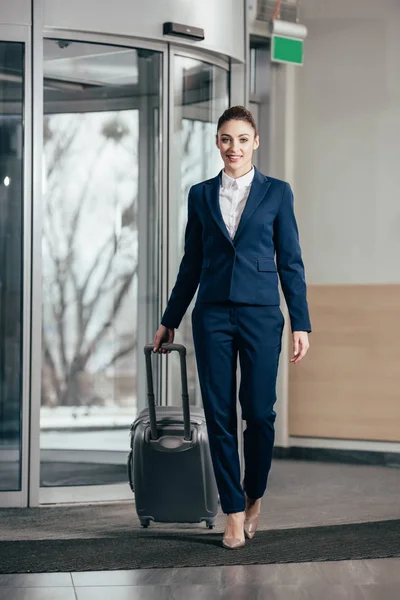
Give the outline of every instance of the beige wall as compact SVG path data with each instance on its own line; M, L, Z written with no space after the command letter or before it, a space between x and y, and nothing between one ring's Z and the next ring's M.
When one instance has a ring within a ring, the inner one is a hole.
M312 345L306 360L291 368L289 392L289 429L291 435L334 438L400 442L400 370L398 365L400 330L400 285L341 285L333 286L315 285L309 287L309 299L312 311L314 332L311 337Z
M314 331L311 335L312 350L303 365L290 371L289 431L291 435L318 436L336 438L400 441L400 416L398 406L400 383L395 335L399 338L400 308L400 209L398 176L400 148L400 3L394 0L335 0L303 0L302 19L310 31L305 44L305 65L296 71L295 159L294 182L297 214L309 288L311 318Z

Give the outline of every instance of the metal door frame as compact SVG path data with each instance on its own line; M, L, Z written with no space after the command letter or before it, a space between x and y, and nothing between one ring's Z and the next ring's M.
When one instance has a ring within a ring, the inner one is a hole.
M14 506L19 507L26 506L28 498L29 478L30 401L30 366L31 344L31 244L32 192L31 177L32 143L31 127L32 123L32 94L31 67L32 63L31 44L31 30L29 26L17 26L0 24L0 40L4 42L14 42L24 44L24 95L23 118L23 180L22 184L23 192L23 244L22 257L23 261L22 290L22 386L20 458L21 480L21 489L17 491L0 491L0 507Z
M175 72L175 60L177 56L192 59L215 66L222 68L230 73L230 64L229 60L205 51L201 51L193 49L188 50L181 46L172 44L168 44L168 59L169 75L168 79L169 87L169 107L168 120L170 124L174 123L175 116L174 103L174 95L173 76ZM169 159L168 170L168 225L167 229L170 237L172 233L173 220L171 217L171 205L170 200L179 197L180 191L176 184L176 175L179 171L179 165L175 155L171 131L169 131L168 144L168 155ZM173 365L167 356L166 358L167 363L163 375L163 390L167 390L163 397L164 404L170 403L170 399L174 398L173 404L176 404L179 399L180 389L176 390L175 397L173 393L177 384L172 375L173 369ZM168 254L164 256L165 264L165 270L167 274L167 288L165 292L163 308L166 306L169 295L169 288L172 288L173 283L170 272L170 255L169 236L168 243ZM173 361L176 360L176 356L171 355ZM228 92L230 97L231 91L229 86Z
M82 43L88 42L134 49L148 49L160 52L162 57L160 91L161 102L160 155L160 175L161 187L157 207L159 218L158 238L161 245L160 234L164 228L162 224L166 190L165 178L166 168L166 154L163 150L164 142L167 137L167 97L165 87L167 68L167 48L166 44L129 37L104 34L93 34L71 30L60 30L43 27L43 13L40 3L34 8L33 23L33 85L34 95L33 118L33 187L34 193L33 238L32 242L33 254L32 307L32 346L36 349L32 354L31 402L30 469L29 494L26 505L37 506L42 503L105 500L109 501L123 499L125 491L113 486L79 486L79 488L40 488L40 417L41 395L42 343L42 248L42 180L43 128L44 103L43 98L43 40L47 38L67 39ZM146 319L140 316L140 311L147 309L139 304L138 308L139 314L138 343L143 345L146 337ZM160 293L165 276L161 264L158 275ZM144 391L145 382L142 375L138 383L138 394Z

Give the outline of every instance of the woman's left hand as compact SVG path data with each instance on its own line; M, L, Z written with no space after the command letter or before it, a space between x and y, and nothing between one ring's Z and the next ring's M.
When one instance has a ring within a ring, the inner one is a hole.
M308 333L305 331L295 331L292 333L293 341L293 356L289 361L295 364L301 361L307 352L309 348L309 344Z

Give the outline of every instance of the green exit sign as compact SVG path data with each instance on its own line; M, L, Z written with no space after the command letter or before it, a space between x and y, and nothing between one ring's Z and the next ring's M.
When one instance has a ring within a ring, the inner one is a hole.
M271 61L299 65L303 65L303 40L272 34L271 55Z

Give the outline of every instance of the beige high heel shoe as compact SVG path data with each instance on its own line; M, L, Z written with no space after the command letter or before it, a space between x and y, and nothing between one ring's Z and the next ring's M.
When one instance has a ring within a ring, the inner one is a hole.
M259 513L255 516L248 518L246 512L245 511L244 531L245 535L248 539L252 539L254 536L258 526L259 522L260 511ZM247 500L247 496L246 494L246 498Z
M244 539L228 537L227 537L225 533L222 542L223 547L229 549L237 549L241 548L245 546L245 537L244 535ZM244 519L243 522L244 524Z
M252 539L254 536L258 526L259 520L259 514L255 517L245 519L244 526L244 531L245 535L248 539Z

